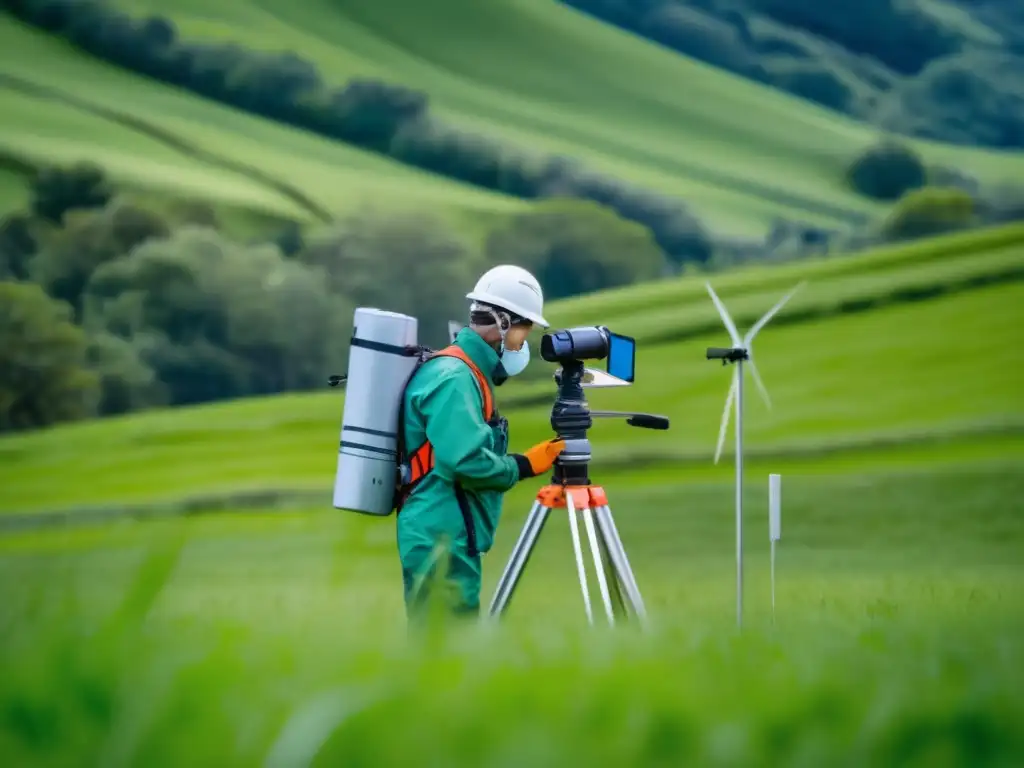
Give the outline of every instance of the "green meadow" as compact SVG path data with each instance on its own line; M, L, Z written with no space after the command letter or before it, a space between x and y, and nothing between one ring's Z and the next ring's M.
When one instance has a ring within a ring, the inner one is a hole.
M392 521L333 510L329 504L343 396L329 391L155 412L73 425L0 440L0 624L3 628L2 751L20 765L406 765L563 765L573 757L610 765L1014 765L1020 760L1024 513L1024 361L1011 335L1023 318L1022 232L1009 228L870 253L731 273L713 281L744 329L799 278L809 281L755 341L755 359L772 398L770 410L748 380L744 629L736 630L732 441L716 467L711 459L730 372L703 358L704 347L727 341L697 277L609 294L610 319L595 310L595 296L551 306L555 324L604 322L638 337L637 384L625 391L590 391L594 407L649 410L672 417L669 432L648 432L601 420L595 425L593 479L604 484L653 623L646 635L629 626L587 628L565 515L553 515L502 624L433 625L410 643L404 619ZM546 437L553 386L537 359L535 379L498 392L517 450ZM540 480L509 492L495 547L484 559L486 607ZM771 471L783 476L783 517L774 618L770 610L766 485Z
M602 324L638 339L637 382L627 389L587 392L594 409L643 410L670 416L668 432L637 430L620 421L595 420L592 479L604 486L651 619L650 631L607 626L595 601L595 626L587 627L565 514L553 514L507 615L498 623L433 623L411 635L405 621L394 522L331 508L344 393L328 389L134 414L0 437L0 761L11 766L569 766L574 759L590 766L1020 766L1024 757L1024 407L1024 225L1016 224L841 255L745 267L709 276L742 332L797 284L800 290L754 342L754 358L772 403L746 378L745 622L736 629L733 432L717 465L712 460L731 370L705 359L705 349L729 342L701 277L692 274L551 303L544 312L557 327ZM231 40L264 51L301 51L333 85L364 75L421 89L444 119L534 151L565 154L618 178L681 198L719 232L760 236L780 217L839 227L887 212L846 186L846 165L879 137L873 128L663 49L549 0L303 0L224 0L218 2L118 0L124 10L168 15L187 41ZM42 162L96 160L126 191L163 205L205 201L242 233L292 220L313 226L365 205L437 211L474 236L530 203L459 183L224 106L111 66L6 15L0 20L0 210L25 204L28 174ZM554 369L536 355L525 375L496 392L517 452L549 436ZM1024 177L1024 155L915 141L923 157L993 183ZM509 492L494 548L484 559L483 613L540 484L538 478ZM768 474L782 474L783 506L774 613L769 585Z

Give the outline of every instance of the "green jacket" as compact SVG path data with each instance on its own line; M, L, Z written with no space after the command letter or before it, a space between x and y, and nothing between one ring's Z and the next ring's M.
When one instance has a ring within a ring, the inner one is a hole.
M469 367L460 359L441 357L425 362L411 379L405 393L404 435L406 448L410 455L428 438L434 447L435 465L408 497L399 515L399 523L406 532L414 531L419 544L425 545L445 533L457 542L469 527L469 542L475 537L476 550L481 553L490 550L502 509L503 495L520 480L519 464L508 452L507 422L495 413L490 425L484 420L483 401L477 380ZM499 361L498 353L473 331L467 328L459 333L454 341L482 371L493 391L492 373ZM456 480L464 491L470 518L465 520L456 493Z

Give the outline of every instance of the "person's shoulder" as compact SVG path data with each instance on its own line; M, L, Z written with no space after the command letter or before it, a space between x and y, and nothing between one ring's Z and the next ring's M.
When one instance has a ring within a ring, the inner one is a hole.
M415 376L415 381L420 389L433 389L441 386L460 383L473 380L473 373L465 362L455 357L441 356L424 362Z

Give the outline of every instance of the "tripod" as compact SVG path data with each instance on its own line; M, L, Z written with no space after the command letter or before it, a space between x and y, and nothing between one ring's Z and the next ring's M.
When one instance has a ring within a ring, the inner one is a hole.
M581 517L593 559L594 570L609 624L615 624L617 615L623 617L633 616L643 627L647 627L647 615L641 594L616 527L604 487L591 483L589 476L590 444L586 434L592 423L591 416L627 416L629 425L646 428L668 429L668 419L647 414L591 411L583 396L581 381L583 370L582 363L563 363L560 378L560 393L552 412L551 423L557 434L567 443L556 461L552 481L538 491L523 528L497 585L489 610L489 617L497 618L505 612L552 510L567 509L580 585L589 624L594 622L579 523Z

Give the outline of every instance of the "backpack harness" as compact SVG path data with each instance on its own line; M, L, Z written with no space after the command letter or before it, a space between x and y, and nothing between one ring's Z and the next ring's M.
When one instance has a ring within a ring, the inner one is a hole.
M398 515L403 505L413 491L435 466L435 454L431 441L427 440L408 456L406 452L404 426L404 410L405 400L403 387L403 395L400 402L397 435L397 470L394 509ZM422 365L432 359L440 357L451 357L459 359L468 366L476 379L483 399L483 417L489 424L494 416L493 394L485 375L461 348L454 344L437 351L420 350L420 359L406 382L406 387ZM467 530L471 556L477 554L474 528L467 499L461 485L456 481L454 485L456 495Z

